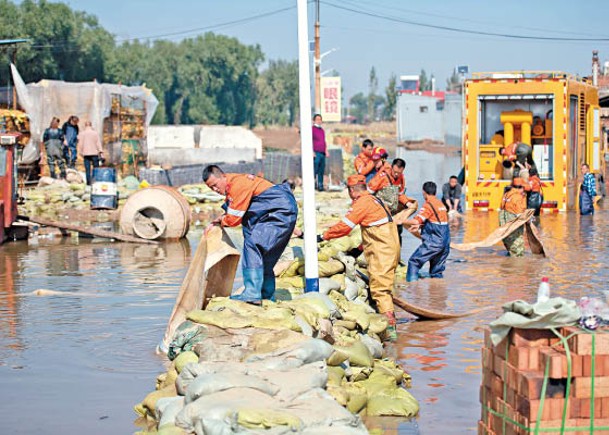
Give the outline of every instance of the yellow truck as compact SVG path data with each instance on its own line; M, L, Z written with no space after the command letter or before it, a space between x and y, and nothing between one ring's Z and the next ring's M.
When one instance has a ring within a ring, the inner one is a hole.
M499 209L504 189L511 181L511 172L504 168L501 148L516 142L525 142L533 147L533 156L542 184L544 199L542 209L546 211L564 211L577 208L580 168L582 163L588 163L592 172L604 175L603 145L601 139L600 115L598 90L590 81L561 72L529 71L523 72L477 73L465 82L464 98L463 143L463 161L465 173L465 192L467 207L474 210L494 210Z

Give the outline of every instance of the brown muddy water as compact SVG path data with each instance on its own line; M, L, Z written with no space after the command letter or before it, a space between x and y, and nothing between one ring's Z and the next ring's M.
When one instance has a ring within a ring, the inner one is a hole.
M194 230L181 242L155 246L126 244L74 238L34 240L4 244L0 251L0 434L128 434L137 430L133 408L154 386L154 379L163 369L163 360L153 352L162 335L176 295L201 232ZM412 375L412 393L420 401L421 409L417 423L422 434L474 434L480 414L479 402L481 327L499 315L501 303L520 298L533 301L541 276L549 275L553 294L574 298L586 295L598 295L606 288L608 260L605 255L609 233L608 212L601 209L594 217L581 217L574 213L541 216L540 230L549 254L547 259L527 255L520 259L506 257L501 246L464 253L452 251L444 280L425 279L398 289L402 296L413 302L437 309L464 311L485 307L494 308L466 319L437 322L418 322L400 325L400 340L390 351ZM477 241L497 226L497 213L467 212L464 220L451 227L453 241ZM412 433L412 425L389 419L382 423L389 433ZM406 261L419 242L411 236L405 234L402 258ZM444 175L457 172L458 158L453 157ZM36 289L47 289L61 293L43 296L31 295ZM409 193L413 194L422 181L408 179ZM426 155L410 154L409 163Z

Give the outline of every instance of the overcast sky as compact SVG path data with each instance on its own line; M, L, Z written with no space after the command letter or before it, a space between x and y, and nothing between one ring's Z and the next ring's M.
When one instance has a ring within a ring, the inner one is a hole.
M533 70L557 70L584 75L589 75L592 49L599 49L601 62L609 58L609 0L593 0L586 2L560 0L532 1L514 0L510 1L452 0L423 1L389 0L321 0L321 50L338 49L323 59L322 70L335 69L343 78L343 88L348 97L359 91L367 91L370 67L375 65L381 89L385 87L390 74L417 74L422 68L436 76L439 89L444 89L446 79L456 65L469 65L470 71ZM297 59L296 0L102 0L69 0L69 5L97 16L104 27L116 35L117 40L146 37L176 40L197 35L208 30L236 37L245 44L259 44L268 59ZM528 40L473 34L420 26L411 23L453 28L470 31L550 38L595 38L603 41ZM314 6L310 4L309 23L314 22ZM310 39L314 36L311 24Z

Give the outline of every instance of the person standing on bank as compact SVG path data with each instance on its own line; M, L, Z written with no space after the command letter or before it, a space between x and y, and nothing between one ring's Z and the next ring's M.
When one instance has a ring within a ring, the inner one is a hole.
M594 199L596 195L596 181L594 175L590 172L589 165L584 163L581 166L583 176L583 180L580 189L579 201L580 213L582 215L587 215L594 214Z
M75 169L76 160L77 156L77 146L79 131L79 125L78 127L79 118L73 114L68 120L62 127L64 139L64 156L67 164L70 169Z
M57 178L55 171L55 165L57 164L62 179L66 179L66 170L63 158L62 148L64 139L62 129L59 128L59 124L60 120L56 117L53 117L49 127L43 132L43 142L45 149L51 178Z
M85 169L87 186L92 184L92 172L94 167L100 167L100 161L103 157L103 151L101 142L97 131L93 129L91 121L85 121L85 129L79 134L77 150L79 155L83 157Z
M245 290L240 294L231 295L231 298L254 304L260 304L262 299L274 300L275 288L275 277L273 269L287 245L296 225L298 210L296 201L288 183L275 185L263 178L248 174L225 174L217 165L208 165L203 172L203 181L214 191L226 197L226 202L222 207L226 213L215 219L210 225L220 225L224 227L235 227L241 224L244 238L244 249L242 267Z
M324 191L324 177L327 152L327 146L325 136L325 132L322 126L322 116L316 113L313 118L312 135L314 155L314 171L316 179L316 189L319 191Z

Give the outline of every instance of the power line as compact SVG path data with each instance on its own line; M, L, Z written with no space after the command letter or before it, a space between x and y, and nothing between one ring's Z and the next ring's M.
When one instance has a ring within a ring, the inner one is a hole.
M341 0L344 2L357 6L361 6L360 3L366 5L372 5L390 9L391 10L404 12L412 14L434 17L449 20L455 20L484 25L486 26L505 25L505 23L500 23L489 21L485 21L475 20L468 18L454 16L450 16L436 13L419 11L411 9L402 8L394 6L387 6L377 1L371 3L364 0ZM531 30L536 32L553 33L563 35L567 34L600 37L596 34L579 32L559 31L552 29L514 25L509 26L515 29Z
M174 37L184 35L191 33L198 33L202 32L240 24L245 24L260 19L279 14L291 10L295 9L295 6L290 6L263 13L212 25L175 32L135 37L131 38L122 38L114 40L116 43L120 43L142 39L157 39L169 37ZM70 42L59 44L35 44L30 47L37 49L50 48L66 48L66 51L83 51L87 49L83 48L70 48Z
M323 0L323 3L334 8L358 14L403 24L407 24L416 26L460 33L464 33L485 36L491 36L516 39L531 40L554 41L576 41L599 42L608 42L609 38L583 38L561 37L550 37L527 35L520 35L514 34L479 31L447 26L436 25L427 23L423 23L366 11L360 10L338 5Z

